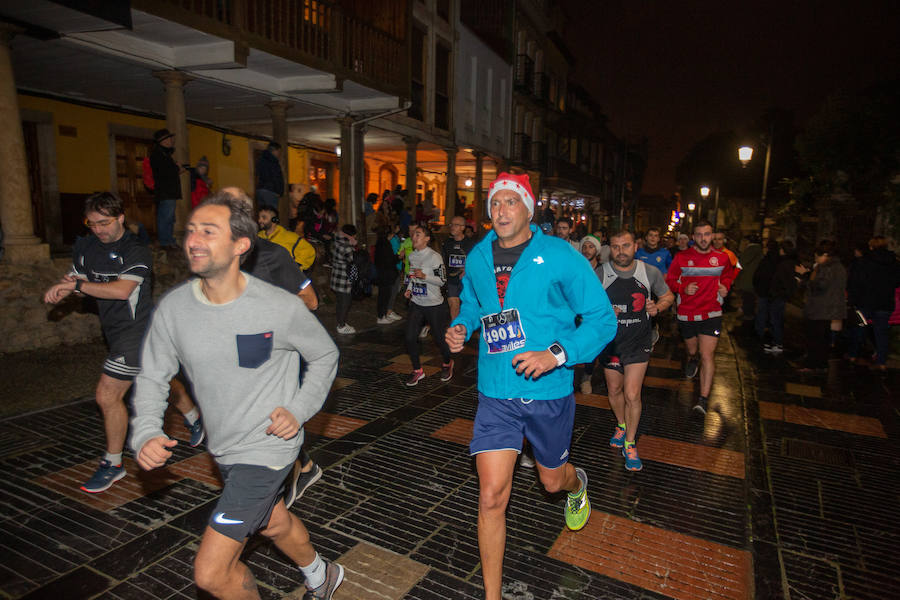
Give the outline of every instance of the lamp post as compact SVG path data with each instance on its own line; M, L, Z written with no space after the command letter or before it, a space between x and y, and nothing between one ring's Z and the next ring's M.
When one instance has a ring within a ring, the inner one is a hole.
M771 125L768 142L766 145L766 156L764 166L763 182L759 207L759 214L760 226L759 233L760 239L762 239L765 226L767 189L771 156L772 143L774 135L774 120ZM742 163L742 167L745 168L752 158L753 152L753 148L749 146L741 146L738 151L739 159Z
M702 200L701 206L706 206L706 202L708 199L710 193L710 189L707 185L700 186L700 193ZM701 208L700 212L700 216L701 220L704 219L703 209Z

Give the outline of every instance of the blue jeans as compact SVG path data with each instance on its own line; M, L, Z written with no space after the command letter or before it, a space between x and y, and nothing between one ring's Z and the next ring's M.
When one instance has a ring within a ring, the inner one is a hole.
M258 210L264 207L270 207L277 210L279 203L279 195L269 189L258 188L256 191L256 199L258 206Z
M158 200L156 204L156 213L157 235L158 242L163 246L175 245L174 232L176 199L165 199L163 200Z
M758 300L755 321L755 329L757 334L760 338L764 337L767 326L771 332L773 343L780 346L783 345L784 327L785 300L760 297Z

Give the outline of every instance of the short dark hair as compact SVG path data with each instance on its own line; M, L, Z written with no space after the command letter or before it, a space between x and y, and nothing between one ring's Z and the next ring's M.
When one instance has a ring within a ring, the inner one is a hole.
M560 224L566 224L571 228L573 224L572 219L565 217L564 217L557 220L557 225Z
M819 242L815 250L815 254L819 256L824 255L833 256L835 252L835 245L833 241L825 239Z
M658 235L659 234L661 233L660 228L654 226L650 226L646 231L646 234L648 234L655 231Z
M345 224L341 226L341 231L346 235L351 236L355 236L357 233L357 229L354 225L350 224Z
M252 253L256 245L258 226L252 214L252 200L242 191L236 194L227 189L222 189L208 195L196 208L211 205L228 207L230 213L229 224L231 232L231 240L235 241L243 237L249 238L250 246L240 259L241 264Z
M281 145L277 142L273 141L268 144L267 149L270 150L281 150Z
M781 248L786 255L792 255L796 250L795 245L790 239L786 239L781 242Z
M85 200L84 211L85 216L92 211L110 217L117 217L124 214L124 208L122 200L116 195L111 192L99 192L91 195Z
M699 228L704 227L708 227L712 228L712 224L709 221L705 220L700 220L693 226L693 230L691 231L695 231Z
M426 225L416 225L417 228L422 230L428 237L430 240L434 238L432 230Z
M270 205L263 205L258 209L258 213L266 212L270 212L271 213L276 217L278 216L278 209Z
M633 242L637 240L633 232L626 229L621 229L609 236L610 241L614 238L623 236L627 235L631 236Z

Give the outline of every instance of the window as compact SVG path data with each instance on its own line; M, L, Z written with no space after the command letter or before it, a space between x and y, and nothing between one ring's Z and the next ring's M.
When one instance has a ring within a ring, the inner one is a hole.
M449 46L442 42L438 42L436 46L435 61L435 102L434 125L445 130L450 130L450 78L451 74L450 59L451 52Z
M425 71L426 51L425 47L426 35L425 31L417 26L412 29L411 52L411 105L408 111L408 115L413 118L420 120L424 120L425 92Z

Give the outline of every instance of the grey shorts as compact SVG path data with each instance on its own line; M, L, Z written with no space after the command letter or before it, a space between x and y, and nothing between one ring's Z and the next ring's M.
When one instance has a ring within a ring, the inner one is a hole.
M219 533L240 542L260 530L266 527L274 507L281 498L285 481L293 467L292 463L281 469L271 469L265 466L241 464L229 465L218 464L224 483L224 488L217 504L209 519L209 526Z

